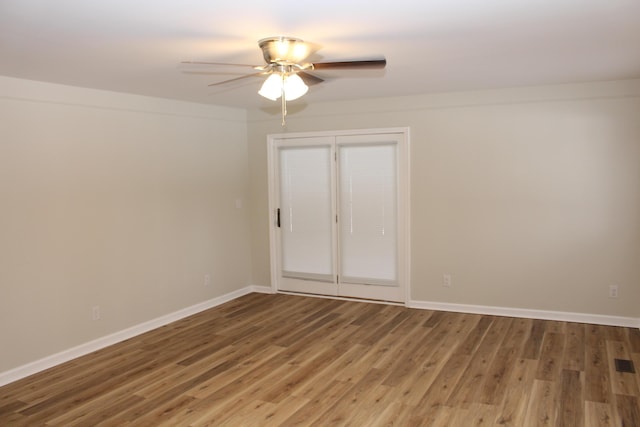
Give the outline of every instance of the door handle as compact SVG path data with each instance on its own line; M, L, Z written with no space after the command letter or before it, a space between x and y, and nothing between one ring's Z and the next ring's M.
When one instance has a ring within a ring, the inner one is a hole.
M276 224L279 229L281 227L280 214L280 208L277 208L276 220Z

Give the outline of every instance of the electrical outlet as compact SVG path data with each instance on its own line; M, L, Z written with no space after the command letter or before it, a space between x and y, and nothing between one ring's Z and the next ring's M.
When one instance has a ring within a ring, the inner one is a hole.
M449 274L443 274L442 279L442 286L445 287L450 287L452 282L451 275Z
M609 285L609 298L618 298L618 285Z
M92 309L92 320L94 320L95 321L100 319L101 318L100 307L98 306L93 306Z
M211 278L210 274L206 273L204 277L204 286L210 286L211 282Z

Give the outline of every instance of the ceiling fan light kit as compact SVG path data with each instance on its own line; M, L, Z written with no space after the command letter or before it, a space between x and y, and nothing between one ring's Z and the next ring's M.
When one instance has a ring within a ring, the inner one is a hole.
M386 67L386 62L384 58L367 60L313 63L304 61L312 52L311 45L298 38L282 36L263 38L258 43L267 64L262 66L251 66L258 72L209 85L213 86L254 76L260 76L269 75L258 92L262 96L275 102L280 97L282 108L282 125L285 126L286 108L286 102L297 99L307 93L309 85L321 83L323 79L309 72L314 70L341 69L377 69ZM185 63L225 65L222 63L190 62ZM228 64L237 66L239 64Z
M305 94L308 90L308 86L303 81L297 74L281 74L271 74L263 84L258 93L262 96L273 101L275 101L283 95L286 101L291 101L299 98Z

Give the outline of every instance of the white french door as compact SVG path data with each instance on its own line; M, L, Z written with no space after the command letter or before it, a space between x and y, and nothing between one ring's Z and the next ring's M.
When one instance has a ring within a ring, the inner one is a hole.
M408 268L406 264L408 191L407 130L379 131L269 136L272 279L277 290L327 295L405 302L405 285Z

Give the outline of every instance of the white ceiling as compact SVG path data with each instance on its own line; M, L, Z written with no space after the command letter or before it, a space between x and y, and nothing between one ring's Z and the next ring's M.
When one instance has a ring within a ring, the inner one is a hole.
M314 87L297 103L531 85L636 78L640 77L640 0L296 0L101 0L0 0L0 75L123 92L240 107L263 107L272 103L256 94L262 80L256 77L222 87L208 88L207 84L239 76L252 69L229 67L186 67L178 63L185 60L263 64L257 40L276 35L295 36L322 46L312 59L345 60L385 56L389 64L384 71L348 71L316 73L328 81Z

